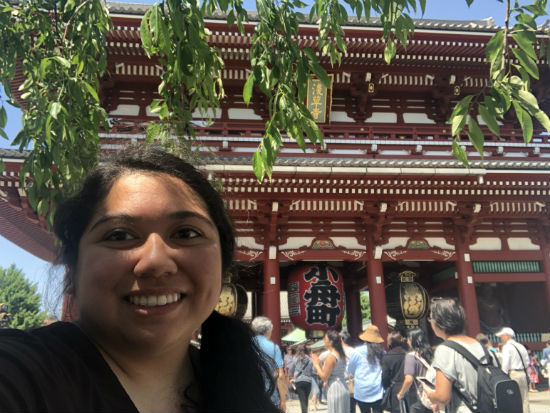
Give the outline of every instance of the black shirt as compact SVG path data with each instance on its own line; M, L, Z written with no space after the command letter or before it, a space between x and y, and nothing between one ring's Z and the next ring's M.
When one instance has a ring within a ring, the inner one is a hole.
M138 412L135 406L111 369L95 346L77 326L71 323L60 322L44 327L27 331L0 329L0 412L22 411L37 412L53 411L90 412Z

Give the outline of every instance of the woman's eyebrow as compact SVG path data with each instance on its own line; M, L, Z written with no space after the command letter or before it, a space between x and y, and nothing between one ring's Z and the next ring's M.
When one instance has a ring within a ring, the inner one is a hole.
M188 219L191 218L199 219L213 228L215 228L215 225L209 217L199 213L191 211L176 211L168 214L168 218L174 220ZM113 221L128 222L132 223L141 220L141 218L126 214L120 213L122 214L116 214L104 215L94 223L90 229L92 231L99 226L106 222Z

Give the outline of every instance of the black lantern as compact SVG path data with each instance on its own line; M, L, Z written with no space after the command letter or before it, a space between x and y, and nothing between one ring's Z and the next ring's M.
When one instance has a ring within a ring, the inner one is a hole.
M245 288L240 285L227 282L223 284L221 293L216 306L215 310L221 314L231 317L242 319L246 311L248 303L248 299Z
M396 327L403 327L410 328L417 327L421 318L425 316L428 308L428 295L425 289L419 284L413 281L417 274L408 270L400 273L398 279L386 287L386 297L388 313L390 316L396 319Z

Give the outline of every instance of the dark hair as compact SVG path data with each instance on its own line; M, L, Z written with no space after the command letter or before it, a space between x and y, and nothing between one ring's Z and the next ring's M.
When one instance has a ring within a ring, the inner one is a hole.
M350 334L347 329L342 329L341 333L340 331L340 335L341 337L343 342L348 345L351 345L352 339L352 338Z
M301 344L296 347L296 354L301 355L307 355L308 353L308 351L306 345L302 344Z
M489 343L489 339L488 336L482 333L478 333L476 336L476 340L481 344L483 345L487 345Z
M367 361L371 364L381 363L383 355L384 355L384 348L382 344L383 343L378 343L366 342L367 348Z
M446 298L436 297L431 299L430 307L431 317L436 327L443 331L445 334L450 335L462 334L465 328L465 322L466 322L464 310L455 298Z
M200 172L184 160L160 150L141 146L133 146L111 156L94 169L85 180L80 191L59 206L54 217L54 231L61 243L58 262L66 266L65 292L74 295L79 245L82 236L99 205L107 196L114 183L122 176L136 172L156 174L166 174L181 180L201 197L218 231L221 248L222 272L226 272L232 263L235 243L233 226L220 195ZM198 366L194 366L202 397L200 401L192 400L190 387L184 390L183 410L191 407L198 411L212 412L256 411L279 412L268 396L275 388L272 368L253 339L254 335L249 327L239 320L223 316L214 311L203 323L201 331L202 335ZM231 371L231 377L226 375Z
M388 345L390 349L397 347L407 348L405 347L407 347L404 334L397 330L393 330L395 331L391 331L388 335L389 339Z
M417 352L420 356L430 364L431 364L434 355L433 350L427 339L426 335L422 329L418 328L414 328L408 331L408 337L410 338L411 344L412 349Z
M342 361L346 364L346 358L345 353L343 349L342 342L342 340L338 331L334 330L326 330L325 335L330 342L333 348L337 351L340 356Z
M273 391L277 391L274 376L274 369L254 340L254 333L246 324L239 320L221 315L214 311L202 325L202 338L201 342L199 378L201 386L203 405L198 411L213 412L244 412L248 411L267 412L281 412L271 401L269 396ZM266 381L269 385L266 391Z
M85 179L79 192L58 206L54 219L54 231L61 244L57 260L59 264L64 264L67 269L64 284L64 292L74 295L76 278L75 272L78 259L79 244L83 234L99 205L107 196L114 183L121 177L132 172L157 173L167 174L181 180L197 193L203 200L208 212L216 227L219 235L222 253L222 270L226 272L232 262L235 246L235 240L233 226L222 200L219 194L202 174L189 163L178 157L160 150L140 145L135 145L114 154L109 154Z

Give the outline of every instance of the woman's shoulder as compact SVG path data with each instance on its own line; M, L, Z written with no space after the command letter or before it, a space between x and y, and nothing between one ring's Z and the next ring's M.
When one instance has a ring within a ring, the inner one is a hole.
M43 352L52 349L62 346L68 341L73 345L75 340L81 341L84 338L78 327L71 323L63 322L57 322L47 326L28 330L8 329L0 329L0 347L3 352L30 352L34 351Z

